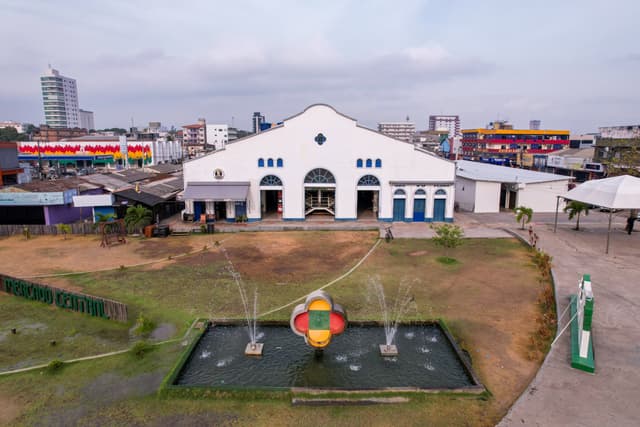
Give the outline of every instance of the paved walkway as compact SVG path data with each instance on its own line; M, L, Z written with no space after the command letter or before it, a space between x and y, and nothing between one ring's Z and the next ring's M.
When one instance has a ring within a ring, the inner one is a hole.
M577 232L571 229L574 223L562 219L555 234L553 232L553 215L535 214L534 228L540 237L539 242L542 250L552 255L560 314L568 303L570 294L576 293L579 277L585 273L591 274L595 301L593 328L595 347L596 374L592 375L570 368L570 331L565 332L552 349L534 380L498 426L638 426L640 422L640 231L630 236L624 232L624 214L617 215L614 219L609 256L604 254L608 215L593 211L586 221L580 221L585 230ZM492 217L480 215L460 215L470 222L484 222L493 217L495 227L502 225L513 228L513 215L499 214ZM565 326L570 317L566 314L559 327Z

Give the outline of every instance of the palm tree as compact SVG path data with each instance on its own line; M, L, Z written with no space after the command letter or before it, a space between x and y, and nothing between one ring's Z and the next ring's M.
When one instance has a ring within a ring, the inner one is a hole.
M143 227L150 224L152 221L152 212L148 209L141 205L137 205L128 207L126 213L124 220L127 227L128 233L138 232L136 233L141 233Z
M584 215L588 215L589 211L589 205L585 203L577 201L571 201L565 206L564 211L569 213L568 219L571 220L576 216L577 220L575 230L579 231L579 221L581 213L584 213Z
M513 210L515 211L516 216L516 220L518 223L522 222L522 226L521 229L524 230L524 227L525 223L529 223L531 221L533 214L533 209L524 206L520 206Z

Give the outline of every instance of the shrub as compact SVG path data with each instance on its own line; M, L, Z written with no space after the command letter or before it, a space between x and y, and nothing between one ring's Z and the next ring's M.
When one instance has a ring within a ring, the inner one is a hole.
M153 347L152 345L145 341L139 341L135 343L135 345L130 349L130 353L135 357L139 359L141 359L154 348Z
M64 365L64 362L60 360L56 359L54 359L47 365L46 369L47 373L52 374L56 373L62 369Z
M138 316L134 332L136 335L147 336L155 329L155 323L150 319L146 317L142 313Z

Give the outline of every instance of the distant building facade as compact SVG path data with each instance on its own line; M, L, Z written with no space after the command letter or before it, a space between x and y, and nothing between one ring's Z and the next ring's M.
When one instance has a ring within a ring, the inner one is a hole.
M0 142L0 187L5 185L18 184L19 182L19 176L23 171L23 169L19 167L17 143L13 142Z
M429 125L428 129L431 131L436 131L447 130L450 138L460 135L461 127L460 123L460 119L458 115L429 115Z
M208 146L212 146L214 150L223 149L226 145L229 140L229 128L227 124L206 124L206 141ZM236 133L237 136L237 130Z
M85 136L89 133L85 129L77 128L54 128L47 125L41 125L34 133L32 137L33 141L38 142L54 142L62 140L62 139L80 137Z
M42 91L45 121L48 126L55 128L75 128L80 126L80 119L77 86L75 79L63 76L58 71L49 66L47 72L40 78Z
M13 121L0 121L0 129L9 128L13 128L19 133L24 133L25 129L25 128L24 124L19 122Z
M383 134L391 137L397 139L402 140L407 142L411 142L415 133L415 124L407 121L408 122L382 122L378 123L378 131Z
M624 126L599 127L599 131L600 135L596 138L594 161L608 163L610 167L623 167L630 166L619 163L626 162L633 159L625 158L625 155L630 152L636 153L640 152L640 125L630 125Z
M462 130L462 156L468 160L481 160L499 163L516 164L523 165L524 158L532 159L533 155L551 153L568 147L570 132L566 130L523 130L513 129L513 126L505 122L494 122L486 129L479 128L475 129Z
M265 117L259 112L255 112L253 113L252 122L252 130L253 134L261 132L262 128L261 126L265 123Z
M199 155L205 151L206 137L206 120L203 118L199 118L197 123L182 126L182 135L183 145L185 152L185 157L190 158Z
M95 130L94 118L94 114L92 111L82 110L84 109L79 109L79 116L80 128L85 129L89 131L91 130Z

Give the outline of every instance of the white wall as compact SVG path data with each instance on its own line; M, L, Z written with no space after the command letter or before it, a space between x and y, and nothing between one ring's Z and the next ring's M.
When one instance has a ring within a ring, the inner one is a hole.
M568 187L569 179L565 180L532 184L526 184L525 189L518 189L517 202L516 206L524 206L532 208L534 212L555 212L557 196L566 193ZM561 200L560 205L560 209L564 209L564 204Z
M460 177L456 177L455 188L455 202L457 202L461 210L470 212L474 212L475 208L475 196L476 188L475 181Z
M478 181L476 183L476 191L475 208L474 212L479 213L494 213L499 212L499 208L501 183L496 182Z
M455 199L461 210L477 213L495 213L499 212L500 190L501 184L496 182L480 181L476 181L466 178L456 177L456 188Z
M389 181L406 181L411 183L405 185L408 198L405 217L410 218L412 214L414 184L425 182L427 217L432 216L435 184L440 183L448 185L454 182L454 163L415 149L412 144L396 141L378 133L358 126L355 120L345 117L327 105L314 105L304 112L285 121L283 125L239 141L230 143L224 149L185 163L184 168L185 187L189 181L214 181L213 173L218 167L225 172L224 179L215 182L234 181L250 181L250 187L247 206L249 219L260 219L260 181L264 176L272 174L278 176L283 182L283 219L304 219L304 178L309 171L316 168L323 168L332 172L336 179L336 219L356 219L357 183L362 176L370 174L378 178L381 184L379 192L379 219L392 219L393 187ZM356 168L356 161L358 159L382 159L382 168ZM258 158L262 158L283 159L284 167L258 168ZM445 217L453 218L454 186L445 187L448 194ZM313 139L321 132L326 138L324 145L318 145Z

